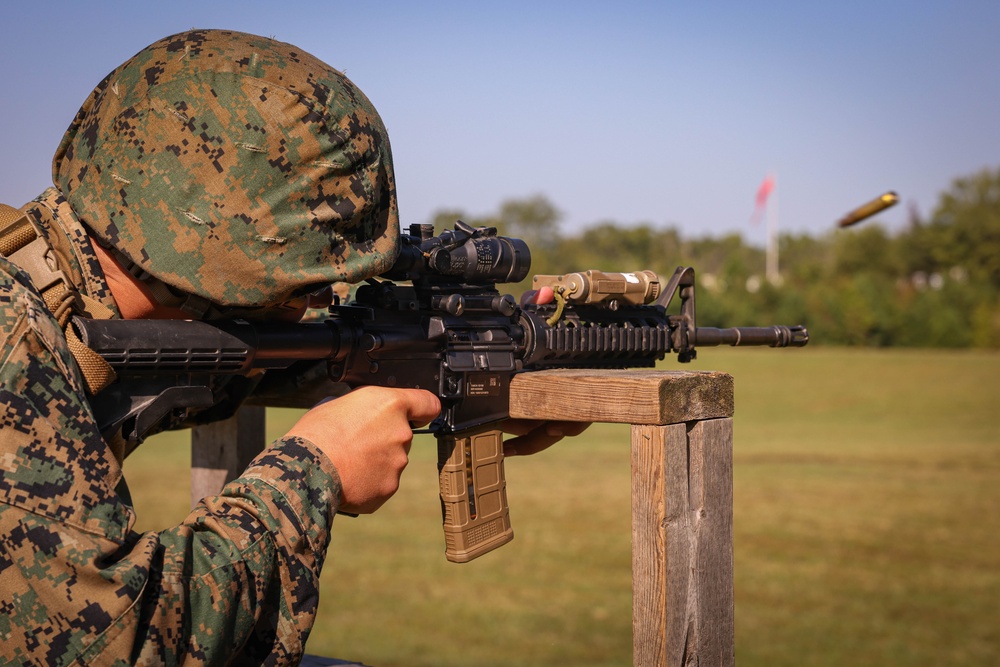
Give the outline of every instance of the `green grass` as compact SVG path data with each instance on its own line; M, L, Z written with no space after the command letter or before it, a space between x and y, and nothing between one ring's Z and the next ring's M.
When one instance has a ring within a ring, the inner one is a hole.
M739 665L1000 665L1000 421L1000 354L988 352L847 350L817 347L791 351L705 349L693 367L728 371L736 378L734 509L737 659ZM325 571L319 620L308 645L310 652L360 660L373 665L622 665L631 663L630 482L627 426L596 425L586 434L540 455L507 461L508 490L515 542L468 565L453 565L444 560L432 442L423 435L416 444L400 492L376 515L355 519L338 517ZM149 442L125 464L143 529L164 526L185 516L188 500L186 443L172 434ZM277 410L268 417L272 436L294 417Z

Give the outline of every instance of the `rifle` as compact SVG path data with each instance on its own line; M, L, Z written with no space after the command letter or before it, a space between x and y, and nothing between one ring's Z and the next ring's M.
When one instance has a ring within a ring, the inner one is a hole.
M651 367L671 352L683 363L695 359L697 346L734 345L805 346L809 338L802 326L714 328L696 326L694 269L680 266L662 289L655 272L613 273L590 271L533 278L533 288L551 287L556 301L549 304L522 304L496 290L496 284L523 281L530 269L530 252L523 240L497 235L495 228L472 227L460 221L437 237L432 225L413 225L401 238L401 254L389 272L360 286L351 304L334 303L325 320L292 324L227 321L132 320L73 320L82 341L112 365L119 379L91 400L101 429L106 436L120 432L130 450L161 423L193 409L217 410L228 416L237 406L219 386L227 378L243 384L242 393L258 403L281 405L273 396L288 393L288 386L268 390L270 374L293 379L292 394L306 394L309 379L329 392L329 383L421 388L437 393L444 409L431 428L438 441L438 463L447 559L465 563L513 539L506 497L501 433L496 424L508 417L510 381L517 372L549 368L608 368ZM675 298L680 300L678 314L666 312Z

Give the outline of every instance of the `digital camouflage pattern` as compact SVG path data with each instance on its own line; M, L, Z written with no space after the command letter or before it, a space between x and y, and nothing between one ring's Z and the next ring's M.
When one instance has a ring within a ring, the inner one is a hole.
M398 253L398 216L389 140L379 115L364 94L340 72L298 48L266 38L228 31L195 30L158 41L109 74L91 93L67 131L53 161L53 179L87 226L151 275L179 290L205 298L217 305L253 307L274 305L337 281L354 282L387 271Z
M179 526L159 532L135 533L133 512L120 461L101 436L86 398L82 379L58 325L24 272L0 257L0 665L129 665L218 664L297 665L316 613L320 573L341 487L332 463L309 442L289 437L275 442L216 497L204 499ZM82 224L60 192L52 188L24 209L60 258L60 265L81 292L113 309L114 301Z

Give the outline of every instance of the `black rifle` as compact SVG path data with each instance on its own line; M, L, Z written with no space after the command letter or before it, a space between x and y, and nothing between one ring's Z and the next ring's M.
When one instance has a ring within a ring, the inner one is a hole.
M122 433L130 449L162 422L190 409L222 409L228 415L237 405L221 406L220 379L244 381L251 400L271 404L290 403L266 399L268 381L257 384L261 375L302 378L319 375L325 383L423 388L438 394L444 410L431 427L438 440L440 484L448 560L466 562L512 539L506 498L501 433L496 424L508 417L510 381L516 372L549 368L613 368L652 367L668 353L676 353L681 363L695 359L697 346L732 345L803 346L809 341L805 327L719 328L696 327L694 270L679 267L663 289L654 272L620 273L582 272L556 276L534 276L534 288L552 287L554 303L521 305L496 290L496 283L523 281L530 267L530 253L524 241L497 235L494 228L473 228L459 221L454 229L433 237L433 225L415 225L402 238L400 256L389 272L360 286L351 305L332 305L325 320L293 324L162 320L74 320L82 340L111 364L119 379L91 400L103 434ZM678 314L668 314L667 308L676 297L680 302ZM295 384L291 394L308 393L303 384Z

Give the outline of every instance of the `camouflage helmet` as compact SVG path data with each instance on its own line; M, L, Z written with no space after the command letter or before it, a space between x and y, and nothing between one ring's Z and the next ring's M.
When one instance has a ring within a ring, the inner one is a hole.
M233 31L195 30L159 40L110 73L90 95L68 129L53 160L53 178L80 219L106 244L115 248L149 274L176 289L227 307L273 306L337 281L353 282L388 270L398 253L398 215L389 141L382 121L367 97L341 73L293 45Z

